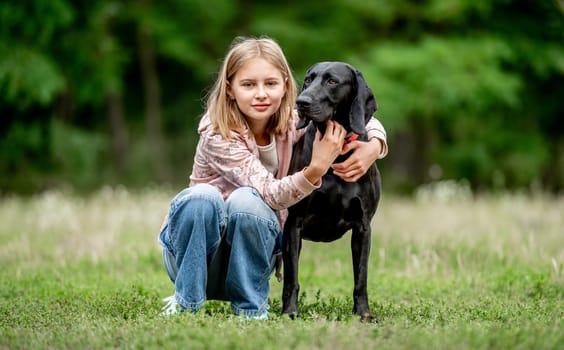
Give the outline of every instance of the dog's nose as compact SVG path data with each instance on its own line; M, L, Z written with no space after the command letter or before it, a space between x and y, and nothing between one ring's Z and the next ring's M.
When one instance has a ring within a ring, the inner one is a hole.
M311 105L312 101L313 100L309 97L300 95L296 100L296 105L297 103L298 108L307 108Z

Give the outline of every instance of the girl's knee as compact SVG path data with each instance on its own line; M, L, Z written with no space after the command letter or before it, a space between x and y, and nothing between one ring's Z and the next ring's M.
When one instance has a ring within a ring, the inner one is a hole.
M173 199L171 205L174 208L176 208L184 205L186 202L198 200L202 202L217 203L224 202L220 192L216 187L206 184L199 184L185 189L176 195Z
M264 201L258 192L254 189L250 187L241 187L232 192L226 202L226 205L228 214L234 214L239 213L255 215L267 219L272 219L276 217L274 212Z
M225 218L225 203L221 194L218 189L213 186L205 184L199 184L188 188L179 193L172 201L169 216L174 223L180 220L184 222L192 222L196 219L205 221L216 220L221 226L224 222Z
M276 212L265 203L259 193L255 189L247 187L243 187L234 191L227 201L226 205L228 221L230 224L236 223L240 235L249 235L252 239L256 238L257 234L264 235L263 239L269 240L279 232L280 228Z
M211 200L223 200L222 196L219 190L215 186L208 184L197 184L193 186L186 189L188 196L193 197L200 197L207 198Z

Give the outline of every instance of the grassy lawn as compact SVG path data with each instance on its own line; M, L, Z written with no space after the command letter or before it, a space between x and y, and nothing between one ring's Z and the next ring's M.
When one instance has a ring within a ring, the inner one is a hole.
M189 349L564 349L564 197L512 195L473 197L463 193L430 190L410 199L384 195L374 222L369 275L370 308L380 321L375 324L362 324L352 314L352 275L349 236L330 244L304 244L300 270L302 319L293 321L280 315L282 285L272 279L270 320L263 322L244 322L233 316L227 303L210 301L200 313L168 318L159 316L162 298L173 293L173 287L162 267L156 233L173 192L156 188L134 193L122 189L104 189L86 198L58 192L48 193L32 198L1 198L0 206L0 349L104 349L108 348Z

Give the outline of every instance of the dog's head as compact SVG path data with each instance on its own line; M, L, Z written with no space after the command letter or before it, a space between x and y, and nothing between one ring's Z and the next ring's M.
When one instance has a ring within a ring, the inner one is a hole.
M377 109L376 99L360 71L349 64L341 62L321 62L313 65L307 70L301 92L297 99L297 108L300 119L298 128L305 127L310 120L320 126L330 119L336 120L348 130L360 135L366 133L365 125Z

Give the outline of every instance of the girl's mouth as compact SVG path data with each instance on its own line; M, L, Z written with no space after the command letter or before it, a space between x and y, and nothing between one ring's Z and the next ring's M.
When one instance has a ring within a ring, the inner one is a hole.
M263 111L267 110L269 106L268 104L257 104L252 106L255 110L263 112L261 111Z

